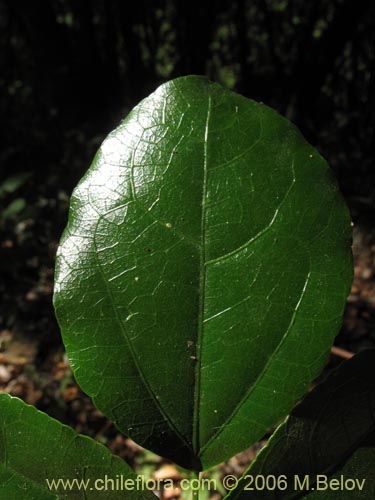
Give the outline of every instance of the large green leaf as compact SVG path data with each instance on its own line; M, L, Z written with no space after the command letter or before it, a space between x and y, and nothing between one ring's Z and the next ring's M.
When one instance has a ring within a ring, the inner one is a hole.
M310 492L305 498L309 500L338 498L351 500L353 498L374 500L375 493L375 350L369 350L361 353L344 363L310 393L306 397L293 411L286 421L277 429L267 445L245 473L237 488L227 496L228 500L284 499L301 498L303 484ZM285 478L285 482L280 481L282 491L267 489L258 491L248 489L251 478L257 476ZM286 483L288 488L284 489Z
M55 305L67 352L78 381L100 409L123 431L139 443L190 468L206 468L224 460L262 436L267 428L288 412L320 370L339 324L352 277L350 216L325 161L303 138L296 128L270 108L228 91L202 77L191 76L168 82L142 101L103 143L90 168L73 193L69 221L58 252Z
M152 492L137 489L137 477L126 463L112 454L102 445L85 436L79 435L73 430L23 402L17 398L13 398L5 394L0 394L0 500L94 500L103 499L118 500L122 499L135 500L149 500L156 499ZM112 491L112 484L119 489ZM126 479L129 488L125 491ZM133 484L135 490L130 490ZM104 490L105 485L108 489Z

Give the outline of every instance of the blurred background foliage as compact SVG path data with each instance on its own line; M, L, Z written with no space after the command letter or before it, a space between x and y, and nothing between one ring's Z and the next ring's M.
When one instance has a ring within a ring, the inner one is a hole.
M328 160L336 173L342 190L351 208L355 221L363 216L370 220L375 205L373 157L375 108L374 63L375 3L370 0L219 0L213 1L193 0L135 0L0 0L0 71L2 132L0 193L2 242L0 264L2 297L0 315L2 328L34 335L41 340L36 354L43 360L51 346L60 344L60 339L51 304L54 258L58 240L66 221L70 193L89 165L97 148L103 139L138 101L167 79L188 74L203 74L233 90L270 105L295 122L306 136Z

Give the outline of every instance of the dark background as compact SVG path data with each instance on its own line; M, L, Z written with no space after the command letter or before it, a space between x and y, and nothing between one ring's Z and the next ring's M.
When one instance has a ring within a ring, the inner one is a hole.
M344 326L335 343L354 352L374 343L374 204L375 59L375 1L365 0L240 0L206 2L199 0L109 1L97 0L1 0L0 5L0 114L1 118L0 179L1 280L0 353L6 370L0 378L8 392L26 394L26 399L46 408L49 404L44 395L48 382L37 379L30 390L31 371L55 370L60 361L50 361L56 352L63 352L51 302L55 251L66 220L70 193L89 165L99 144L137 102L166 80L188 74L204 74L230 88L273 107L296 123L310 142L325 156L334 170L355 222L356 279L346 313ZM21 350L12 353L8 341L19 341ZM20 375L25 374L26 388L17 390ZM75 388L67 373L64 389ZM32 399L30 391L38 392ZM74 394L64 399L74 400Z

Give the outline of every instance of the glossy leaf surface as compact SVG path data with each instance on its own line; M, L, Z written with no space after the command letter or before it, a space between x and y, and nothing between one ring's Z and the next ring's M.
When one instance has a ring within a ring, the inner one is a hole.
M124 461L110 453L104 446L85 436L79 435L73 430L23 402L6 394L0 394L0 499L5 500L94 500L102 499L111 500L151 500L156 498L151 491L120 491L112 491L110 482L104 483L105 477L112 479L122 476L124 481L133 480L135 484L137 477ZM70 486L59 483L57 491L53 487L53 481L70 481ZM107 484L107 491L102 487Z
M319 371L339 326L351 279L350 218L327 164L288 121L269 108L229 91L201 77L191 76L168 82L139 104L101 146L91 167L73 193L69 222L58 253L55 295L55 306L67 352L78 382L104 413L137 442L191 469L207 468L226 459L261 437L267 428L288 412Z
M360 498L372 500L375 495L375 350L362 352L343 364L328 376L326 380L315 388L292 412L284 424L277 429L266 446L244 475L285 476L289 488L284 491L251 491L244 488L249 482L249 478L244 478L235 489L225 498L229 500L288 499L304 497L300 489L295 487L295 476L300 477L300 485L308 475L310 493L305 496L308 500L337 498L344 499ZM333 479L352 479L359 482L353 490L341 488L334 490L329 487L325 490L326 480L316 481L318 475L328 475L327 485ZM317 487L322 488L316 492Z

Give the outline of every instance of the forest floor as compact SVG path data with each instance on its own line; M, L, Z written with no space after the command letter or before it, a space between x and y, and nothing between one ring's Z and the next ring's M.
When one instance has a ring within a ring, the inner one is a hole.
M167 461L142 448L120 434L112 423L107 420L93 405L89 397L82 393L74 381L62 344L58 343L48 350L47 355L40 356L40 337L24 333L16 329L5 329L0 332L0 391L19 397L74 428L77 432L91 436L107 446L114 453L122 457L140 473L148 478L163 479L174 479L177 488L156 492L163 499L179 498L181 494L178 481L187 473ZM348 299L342 328L334 344L345 352L338 351L338 355L333 352L324 372L335 367L346 356L367 348L375 347L375 283L374 279L375 259L375 234L365 227L355 227L353 248L354 260L354 279L351 293ZM269 432L262 440L230 460L207 472L207 477L216 479L217 491L206 492L199 497L203 500L209 496L219 499L226 493L220 481L225 474L240 476L270 436ZM36 300L31 294L43 294L51 297L53 272L47 274L43 289L35 289L24 296L25 301Z

